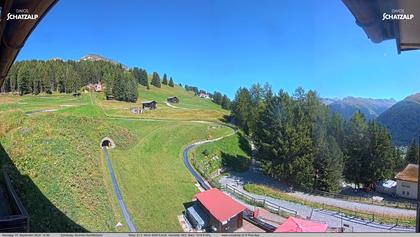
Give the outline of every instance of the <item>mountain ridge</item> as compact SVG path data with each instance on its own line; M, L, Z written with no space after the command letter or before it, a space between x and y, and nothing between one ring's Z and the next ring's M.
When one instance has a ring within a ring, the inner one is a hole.
M417 139L418 136L420 136L420 93L416 93L407 97L394 105L387 110L378 117L377 121L388 129L392 137L393 142L398 145L405 146L409 145L413 139Z
M125 65L117 61L113 60L101 55L97 54L86 54L86 55L80 58L79 61L103 61L112 63L117 65L121 65L125 70L128 70L128 67Z
M358 97L348 96L341 99L321 98L322 102L329 107L332 111L340 114L346 119L350 119L355 112L359 111L365 115L368 120L376 119L380 115L397 102L395 99L378 99Z

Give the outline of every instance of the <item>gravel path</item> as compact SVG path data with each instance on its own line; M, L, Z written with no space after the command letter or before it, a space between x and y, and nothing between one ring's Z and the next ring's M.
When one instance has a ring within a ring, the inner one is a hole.
M173 108L180 108L173 105L168 102L165 102L166 105Z

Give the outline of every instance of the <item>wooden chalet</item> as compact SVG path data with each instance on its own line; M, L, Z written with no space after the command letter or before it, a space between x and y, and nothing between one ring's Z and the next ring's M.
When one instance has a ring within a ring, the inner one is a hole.
M143 110L153 110L157 109L157 102L153 100L151 101L144 101L142 102L142 106Z
M168 97L167 100L168 103L179 103L180 101L178 97L174 96L170 97Z

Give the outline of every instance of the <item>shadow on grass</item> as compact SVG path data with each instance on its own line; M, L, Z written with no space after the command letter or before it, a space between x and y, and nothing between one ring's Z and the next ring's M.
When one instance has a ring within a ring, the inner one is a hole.
M223 117L218 119L220 120L219 121L223 122L224 123L231 123L233 118L231 115L223 115Z
M228 167L231 170L237 172L243 172L249 169L250 161L247 157L239 155L234 156L223 152L221 152L221 156L223 165L224 167Z
M183 204L185 210L194 205L194 203L196 202L193 201L184 203Z
M243 151L250 156L252 156L252 151L251 146L249 142L241 133L237 133L238 139L239 139L239 143L240 147L242 150Z
M73 221L62 212L52 203L43 194L29 176L21 174L16 167L1 143L0 144L0 167L4 167L12 182L13 186L22 202L30 217L30 232L87 232L87 230ZM4 171L1 170L0 173Z
M240 149L247 154L248 154L249 158L241 155L234 155L228 154L222 151L221 154L222 162L223 166L228 168L236 172L243 172L248 170L251 164L251 160L249 157L251 157L251 149L250 145L248 141L241 133L237 133L236 136L238 137Z

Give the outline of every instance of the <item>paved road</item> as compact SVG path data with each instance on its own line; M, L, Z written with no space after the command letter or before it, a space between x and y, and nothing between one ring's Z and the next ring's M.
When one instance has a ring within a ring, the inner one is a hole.
M194 143L186 147L183 152L183 159L184 163L189 171L195 178L198 182L205 190L209 190L211 187L201 176L192 166L189 161L188 156L189 151L193 148L199 145Z
M253 197L259 199L265 199L281 206L297 211L298 215L302 217L309 217L313 220L326 223L331 227L340 227L344 225L348 225L350 230L356 232L415 232L414 228L399 227L394 225L382 224L356 219L353 217L346 217L334 212L318 209L314 209L308 206L302 205L295 203L255 194L246 191L242 188L245 183L255 181L254 174L249 174L241 177L237 174L235 174L222 177L219 182L222 186L228 184L235 187ZM184 149L183 156L184 163L190 172L197 180L203 188L207 189L212 188L191 165L188 158L188 152L193 148L199 145L220 140L227 136L211 140L207 140L191 144ZM261 182L268 182L268 180L261 175L257 178ZM255 171L255 169L250 169Z
M114 171L112 167L111 161L110 161L107 147L103 147L103 149L105 153L107 164L108 169L111 177L113 187L121 210L123 214L127 224L131 232L138 232L138 231L133 222L124 202L121 193L120 189L115 176Z
M222 139L233 135L237 133L234 130L233 132L229 134L215 139L200 141L189 145L184 149L183 154L183 159L184 163L189 171L195 178L202 187L207 190L211 188L210 184L193 168L189 161L188 154L190 150L197 146L208 143L218 141ZM191 121L193 122L206 123L208 123L204 121Z
M416 211L407 209L387 207L385 206L374 205L363 203L355 202L327 197L320 196L299 192L295 192L290 194L299 198L314 202L327 204L342 208L353 210L362 210L367 211L370 213L374 213L377 215L390 214L396 216L403 217L407 217L416 218Z
M360 220L350 217L341 217L338 213L319 209L314 209L308 206L297 204L295 203L255 194L247 192L243 189L243 185L249 178L244 179L240 177L233 175L229 175L221 178L219 182L223 185L228 184L238 189L255 198L261 199L265 199L274 203L281 206L297 211L298 215L302 217L311 217L311 219L326 223L331 227L340 227L345 224L349 225L353 232L414 232L414 228L395 227L394 225L381 224L377 223L368 222Z
M376 215L391 214L395 216L402 217L416 217L416 211L407 209L389 207L364 203L356 202L348 200L336 199L329 197L318 196L300 192L294 192L289 194L299 198L318 203L331 205L342 208L353 210L362 210L367 211L370 213L375 213ZM260 184L278 189L284 191L288 191L288 186L269 177L263 174L259 169L255 168L250 168L248 171L240 173L236 172L231 172L230 175L223 180L223 185L229 184L230 185L239 183L242 185L247 183L251 183Z

